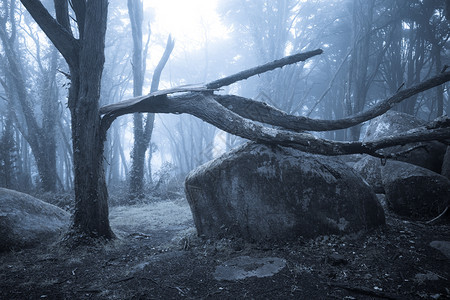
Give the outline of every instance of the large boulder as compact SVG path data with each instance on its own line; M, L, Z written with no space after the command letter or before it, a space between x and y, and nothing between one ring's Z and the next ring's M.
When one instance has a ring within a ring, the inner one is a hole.
M251 241L293 239L299 237L310 238L327 234L341 234L374 228L385 224L384 213L372 189L349 167L339 159L311 154L288 148L252 143L248 143L196 169L187 176L185 187L187 198L191 208L198 234L207 237L239 236Z
M0 188L0 251L6 251L12 249L17 249L34 246L38 244L46 242L49 238L57 236L58 233L67 228L70 220L69 214L65 211L53 205L44 202L26 194L2 188Z
M450 195L450 180L443 176L427 169L404 162L389 160L381 170L382 179L385 190L387 206L396 214L418 220L426 220L437 216L449 205Z
M382 165L380 159L367 155L358 161L353 165L353 169L364 179L365 179L368 184L374 189L375 193L384 193L384 188L381 177L381 169Z
M403 153L396 158L396 160L407 162L426 168L438 173L441 173L443 159L446 149L445 145L436 141L430 141L432 142L415 143L402 146L397 146L384 149L385 153ZM393 136L404 133L426 124L426 122L411 115L393 111L389 111L384 114L372 120L371 121L368 127L363 142L371 141L390 136ZM410 151L409 150L414 147L414 150Z

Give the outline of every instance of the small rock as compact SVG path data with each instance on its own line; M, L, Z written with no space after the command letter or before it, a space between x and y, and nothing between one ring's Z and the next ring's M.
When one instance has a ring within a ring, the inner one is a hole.
M419 283L424 283L422 282L429 280L427 281L432 281L439 280L439 276L436 274L432 272L428 271L427 273L417 273L415 276L414 280Z
M346 265L348 262L341 254L337 253L331 253L327 258L327 262L333 266Z
M448 258L450 259L450 242L448 241L432 241L429 245L434 248L438 250Z
M260 278L273 276L285 267L286 263L284 259L275 257L257 258L246 256L241 256L231 259L216 267L216 269L213 275L216 280L222 280L235 281L251 277L256 277Z

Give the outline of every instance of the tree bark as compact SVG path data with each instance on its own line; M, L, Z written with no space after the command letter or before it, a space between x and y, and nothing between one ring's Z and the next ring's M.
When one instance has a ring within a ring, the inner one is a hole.
M75 183L75 208L73 226L74 231L92 237L112 238L114 236L110 227L108 216L108 196L103 167L103 149L106 136L106 132L101 130L98 113L99 109L100 87L104 61L105 36L106 30L108 0L103 0L87 1L84 28L89 34L83 35L82 46L76 60L79 64L77 68L71 68L71 87L69 93L69 106L72 118L72 132L74 155Z
M103 167L103 148L107 133L100 127L99 107L100 87L104 61L105 35L106 29L108 0L86 1L72 1L73 7L77 16L80 39L75 39L72 34L65 26L65 16L69 13L61 11L56 15L59 20L54 20L39 0L20 0L34 19L64 57L69 66L71 83L69 91L68 102L71 114L74 168L75 210L71 230L68 235L68 241L77 243L87 241L91 238L102 238L109 239L115 237L109 225L108 212L108 196Z
M127 3L132 32L133 42L132 71L133 69L133 97L142 96L143 82L144 78L143 63L142 29L143 11L143 5L141 0L128 0ZM147 149L146 145L144 143L144 132L143 117L141 113L135 113L133 116L133 128L134 142L131 157L132 162L129 180L129 198L131 199L143 197L143 183L144 171L145 153Z

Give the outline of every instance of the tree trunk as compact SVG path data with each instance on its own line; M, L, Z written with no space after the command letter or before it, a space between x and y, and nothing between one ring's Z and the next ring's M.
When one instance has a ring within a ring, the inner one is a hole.
M71 66L71 85L69 93L69 106L71 113L75 179L74 183L75 193L75 208L72 228L75 233L80 233L90 237L112 238L114 235L110 227L108 215L108 196L104 174L103 163L103 150L106 137L106 132L100 129L99 104L101 79L105 57L104 56L105 39L108 0L87 1L84 30L90 33L82 36L80 51L77 60L79 65Z
M17 172L14 169L15 154L17 153L15 144L12 119L12 109L9 103L6 119L2 125L0 139L0 186L5 188L12 189L17 188L17 184L15 176Z
M444 87L442 86L438 86L435 90L436 94L437 104L437 117L442 116L444 113ZM441 50L440 46L435 43L432 47L433 52L436 65L436 73L438 74L442 71Z
M106 130L102 130L99 112L99 104L101 80L104 62L105 35L106 31L108 0L85 1L77 0L72 0L72 8L76 16L79 34L79 39L74 38L68 19L69 13L67 5L55 5L57 20L52 17L39 0L22 0L21 1L33 18L43 30L65 59L69 66L71 83L69 91L68 104L71 114L74 172L75 206L72 228L68 235L68 242L81 243L88 241L92 238L102 238L109 239L115 237L109 225L108 210L108 197L103 166L103 149L106 138ZM55 4L62 4L56 0Z
M353 51L351 55L351 67L352 69L349 78L350 82L352 83L350 92L353 99L353 105L351 113L355 114L363 110L366 102L367 93L371 82L369 82L367 74L369 63L369 52L371 39L372 23L374 4L374 0L364 1L363 2L355 0L353 4ZM359 140L361 128L361 124L359 124L350 128L350 140L355 141Z
M141 0L128 0L128 10L131 23L133 42L133 55L132 59L133 81L133 93L134 97L141 96L142 94L144 76L143 63L142 31L143 9L143 5ZM133 122L134 128L133 132L134 136L134 143L131 157L132 163L130 177L129 195L130 199L139 198L143 198L143 183L144 173L145 153L147 149L144 138L143 116L139 113L133 114Z
M142 114L138 113L133 115L134 123L134 144L131 156L132 162L130 177L129 196L130 199L141 198L144 196L144 180L145 156L150 144L154 125L154 114L146 114L145 123ZM145 54L143 58L142 35L142 25L143 5L141 0L128 0L128 9L131 23L133 40L133 57L132 61L133 73L133 93L134 97L141 96L142 94L145 69ZM161 73L173 49L173 41L169 35L165 52L154 72L150 92L154 92L158 90ZM150 151L149 156L149 169L150 167L152 153Z

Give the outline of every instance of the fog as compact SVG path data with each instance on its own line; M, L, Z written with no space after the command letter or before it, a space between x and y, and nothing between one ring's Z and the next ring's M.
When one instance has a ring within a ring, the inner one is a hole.
M450 64L448 11L443 1L385 1L315 0L253 1L249 0L185 1L144 1L141 28L142 32L141 49L137 49L143 56L143 94L149 94L155 70L164 52L170 34L176 44L162 70L158 88L165 89L187 84L204 84L219 78L296 53L321 48L324 53L305 62L288 66L224 87L219 93L238 95L265 102L290 114L321 119L337 119L363 111L402 88L406 88L441 72L444 66ZM1 2L0 47L0 186L27 192L37 190L58 190L69 191L74 187L70 121L67 98L70 83L68 66L20 3L14 0ZM196 167L243 143L244 139L228 134L190 115L171 115L157 114L148 133L149 141L145 152L143 180L146 188L151 190L161 183L182 178ZM133 98L133 38L127 1L111 1L109 5L104 66L101 89L100 106ZM128 186L132 172L135 124L133 114L117 119L109 130L104 155L106 180L111 189ZM429 121L450 111L448 84L413 97L393 108ZM350 129L321 133L317 135L331 140L359 140L365 126L357 126ZM49 157L56 173L38 165ZM50 12L54 13L52 1L43 1ZM74 33L76 16L70 10L71 23ZM148 117L145 113L141 122L144 129Z

